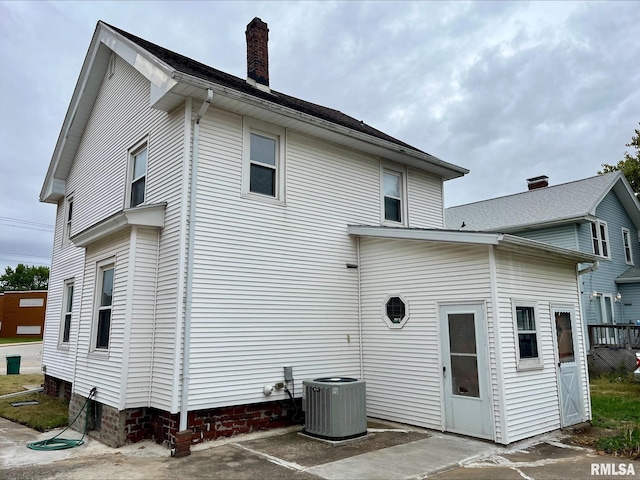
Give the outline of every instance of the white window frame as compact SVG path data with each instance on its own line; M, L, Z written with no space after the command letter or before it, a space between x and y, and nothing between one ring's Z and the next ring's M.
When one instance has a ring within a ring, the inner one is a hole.
M541 334L540 327L540 319L538 302L529 300L512 299L512 315L514 331L515 349L516 355L517 371L530 370L543 368L543 362L540 338ZM537 358L521 358L519 334L528 334L534 333L536 337ZM519 330L517 319L517 312L518 308L532 308L534 317L535 327L533 330Z
M390 329L402 329L410 317L409 306L408 302L402 294L394 294L390 294L385 297L382 303L382 316L383 320ZM387 312L387 303L393 298L398 298L404 303L405 309L405 314L399 323L395 323L388 317Z
M285 204L285 197L286 193L285 182L286 135L286 129L254 119L244 117L243 124L243 153L242 176L241 196L247 198L268 202L281 204ZM252 133L258 135L275 140L276 147L275 160L275 195L273 196L250 191L250 186L251 164L263 165L258 162L252 162L251 157L251 137Z
M381 215L381 224L391 226L408 226L408 206L407 183L407 171L406 167L398 165L394 165L383 163L380 170L380 193ZM400 188L401 190L399 198L393 197L389 197L400 200L401 206L400 205L401 222L386 219L385 199L384 180L385 173L400 176Z
M150 155L148 137L146 137L127 150L127 167L126 190L125 195L124 208L135 208L132 204L132 189L133 183L143 178L145 183L143 197L143 201L135 206L141 206L147 204L147 194L149 161ZM136 155L146 149L147 153L147 160L144 174L134 178L134 164Z
M74 194L72 193L65 198L63 226L63 244L68 244L71 234L72 224L73 218L73 214Z
M59 347L68 348L70 341L70 333L73 316L73 309L75 289L75 283L74 279L69 279L64 282L63 289L61 315L59 337L59 341L58 343ZM65 341L64 336L67 325L66 326L67 319L69 324L69 338ZM69 306L69 299L71 299L71 303Z
M113 311L115 292L115 283L116 279L115 272L115 266L116 260L114 256L96 263L95 285L94 296L94 307L92 323L91 346L92 353L108 353L111 343L111 332L113 324ZM97 343L99 331L99 312L108 309L111 311L109 329L108 343L107 347L98 347ZM113 268L113 281L111 303L109 306L101 306L101 297L103 285L104 272Z
M591 223L591 235L593 250L593 254L609 259L611 258L611 247L608 232L608 226L606 222L598 220ZM607 254L603 255L605 248ZM595 235L594 232L594 227L595 229Z
M631 234L629 229L622 227L622 231L623 249L626 264L630 265L634 265L632 246Z

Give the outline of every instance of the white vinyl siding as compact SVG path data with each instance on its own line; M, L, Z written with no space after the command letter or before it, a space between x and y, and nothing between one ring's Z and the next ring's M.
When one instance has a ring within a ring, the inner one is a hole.
M441 178L423 171L411 168L407 168L407 202L410 212L408 226L412 228L444 228L443 191L443 183Z
M125 340L125 353L128 357L125 366L127 373L123 380L123 389L122 408L131 408L141 406L147 406L149 402L150 386L154 383L155 373L152 367L152 356L154 352L154 318L155 314L158 254L158 230L154 228L134 227L135 233L131 235L131 265L130 280L132 284L132 290L129 298L128 313L130 317L127 323L128 331Z
M87 396L92 387L97 387L97 401L116 407L120 405L121 390L120 385L123 373L123 349L125 333L127 280L129 269L129 230L108 237L87 247L81 308L79 321L80 327L78 335L77 370L73 387L73 392ZM113 261L114 270L113 299L112 303L109 345L108 351L91 351L92 337L95 333L92 327L95 305L95 295L100 263L108 259Z
M439 343L438 304L442 302L483 302L490 297L489 265L486 247L375 239L361 239L361 299L362 304L364 377L367 382L367 414L371 416L441 430L444 422L442 414L442 374ZM410 307L410 317L402 329L390 330L382 317L381 307L388 295L400 293ZM493 330L487 321L487 332Z
M504 397L509 443L525 438L560 428L560 413L558 401L558 387L554 346L555 325L551 315L551 305L573 304L575 309L574 315L580 367L580 378L586 417L590 418L586 361L586 353L583 346L584 339L578 306L579 302L575 266L556 260L540 259L498 250L496 254L502 348L502 367L504 378ZM538 328L540 351L543 369L518 372L517 363L516 338L514 333L512 297L537 303L539 324Z
M71 242L63 243L66 214L65 200L61 200L57 207L53 246L52 262L51 264L43 340L42 365L46 367L46 374L68 382L73 382L75 354L80 304L80 294L83 282L83 271L84 249L75 247ZM61 322L65 281L74 277L74 300L73 309L75 320L71 323L70 340L66 348L58 348L62 326Z
M379 223L379 210L370 206L379 204L379 161L290 132L286 134L287 167L286 183L287 203L261 202L242 196L241 184L242 167L243 121L241 117L210 108L200 124L200 159L193 285L190 387L190 409L267 401L261 390L264 384L281 380L284 366L293 366L296 394L300 395L302 379L328 375L360 377L357 270L345 268L347 263L357 263L355 240L348 236L346 226L351 223ZM267 399L286 399L285 392L276 392Z
M160 258L158 262L158 298L155 310L156 322L153 336L146 336L143 350L153 349L156 360L151 367L144 367L147 385L143 391L132 391L132 401L139 405L143 396L147 397L146 403L153 407L171 410L176 394L175 390L176 336L179 336L176 307L178 295L177 288L184 128L184 107L168 113L149 109L149 82L119 57L115 56L115 71L113 77L104 80L66 182L67 192L74 192L74 206L71 236L127 207L126 197L128 149L142 138L149 138L149 156L146 175L145 203L167 202L165 226L160 235ZM61 249L65 221L64 202L59 203L52 263L43 352L43 364L47 366L47 374L72 382L76 355L77 321L72 322L71 339L68 350L57 349L61 318L63 281L75 276L75 302L79 302L84 288L84 248L77 248L70 242ZM87 396L94 375L89 373L89 379L83 379L83 373L77 376L77 393ZM120 390L120 376L110 383L109 389ZM109 393L107 401L118 407L117 396ZM80 339L80 348L85 349L89 338L87 334ZM73 316L88 313L77 304ZM150 375L153 371L153 392L149 398ZM84 372L82 357L78 357L80 372ZM158 235L154 228L154 239Z

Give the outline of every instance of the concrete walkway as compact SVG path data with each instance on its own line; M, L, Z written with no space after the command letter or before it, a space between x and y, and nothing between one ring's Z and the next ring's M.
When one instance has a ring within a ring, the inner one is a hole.
M169 450L148 440L117 449L109 448L89 438L83 446L69 450L42 452L28 449L26 443L51 437L59 431L42 434L0 418L0 478L7 479L132 479L230 479L249 480L260 478L291 480L336 479L392 479L421 480L426 478L487 480L492 479L535 480L592 478L593 464L598 465L598 472L610 473L596 478L620 478L620 471L635 473L622 478L640 478L640 462L597 455L592 451L564 443L561 431L517 443L507 448L487 442L431 431L397 428L375 429L365 438L338 447L299 435L299 427L236 436L230 439L194 445L191 456L178 459L170 457ZM81 436L78 432L66 431L63 438L77 438Z

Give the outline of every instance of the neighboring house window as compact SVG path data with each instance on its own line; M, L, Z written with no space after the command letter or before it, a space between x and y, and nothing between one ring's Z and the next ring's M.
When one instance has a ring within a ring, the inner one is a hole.
M99 266L98 273L96 295L96 305L95 334L95 349L108 349L109 343L112 311L114 276L114 263L109 263Z
M74 283L72 279L64 283L63 302L63 307L61 323L60 342L62 344L68 344L70 339L70 332L72 316L73 303Z
M382 169L382 192L383 202L384 222L388 222L405 224L405 193L404 174L400 171L384 168Z
M516 347L518 366L519 369L533 368L541 366L539 343L537 308L535 303L517 301L513 303L514 318L517 335Z
M284 129L252 119L245 119L243 170L243 195L264 199L270 201L275 200L284 201Z
M596 221L591 224L591 228L594 254L609 258L610 257L607 225L606 222Z
M625 256L625 260L628 265L633 265L633 257L631 243L631 239L630 232L627 228L622 228L623 245Z
M129 207L135 207L144 203L145 199L146 176L147 172L148 149L146 142L131 151L130 156L130 198Z
M74 203L72 194L66 198L65 216L64 231L64 241L68 241L70 237L71 233L72 220L73 216L73 205Z

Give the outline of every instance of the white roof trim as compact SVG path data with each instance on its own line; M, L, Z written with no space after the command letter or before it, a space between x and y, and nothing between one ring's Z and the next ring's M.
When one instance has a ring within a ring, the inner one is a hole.
M130 64L151 82L151 98L152 104L178 84L173 78L174 70L156 57L101 22L98 22L67 110L40 194L40 202L57 203L65 194L66 176L77 150L92 108L81 108L82 106L93 105L104 77L111 53L114 52Z
M349 225L348 230L349 235L394 239L413 240L458 243L466 243L492 245L498 245L502 234L479 232L469 232L446 230L437 230L417 229L393 227L363 226Z
M469 173L468 169L442 160L425 152L418 151L326 120L305 113L237 90L184 73L176 71L173 76L182 83L202 89L202 96L198 99L203 100L207 89L213 89L215 94L230 98L240 102L264 109L269 112L270 118L275 114L309 124L322 130L332 132L334 136L333 142L343 145L343 143L334 139L336 134L354 139L365 144L372 145L378 148L377 155L408 164L422 170L427 170L440 176L447 180L460 177ZM367 147L359 146L362 150L367 151ZM324 138L322 134L318 134L319 138ZM213 104L217 103L214 96Z
M500 249L548 258L550 256L558 257L578 263L586 263L599 261L600 257L594 255L566 249L540 242L508 234L483 232L469 232L452 230L420 229L348 225L348 231L349 235L368 237L394 239L455 243L463 243L481 245L494 245Z
M164 202L159 204L139 206L134 208L126 209L101 221L79 233L71 237L71 242L78 247L84 247L99 240L133 225L163 228L164 226L166 204L168 203Z

